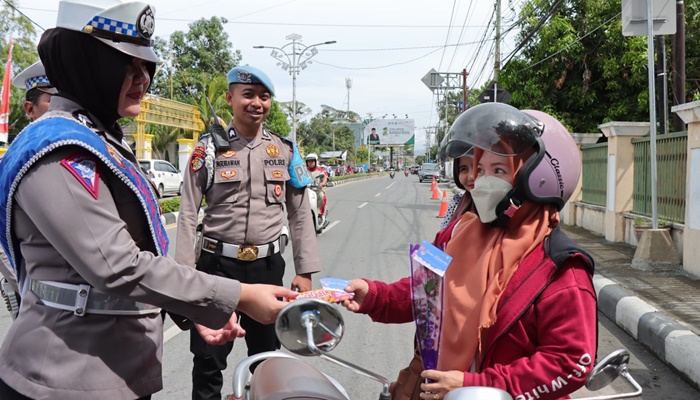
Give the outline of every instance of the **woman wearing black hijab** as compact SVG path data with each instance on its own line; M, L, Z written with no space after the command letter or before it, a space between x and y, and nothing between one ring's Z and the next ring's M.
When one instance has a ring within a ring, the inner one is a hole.
M4 339L0 353L0 399L147 399L162 388L163 322L161 308L209 328L197 328L209 344L221 344L243 335L233 310L238 309L262 323L271 323L284 304L277 297L295 298L296 293L278 286L248 285L196 271L167 257L168 239L158 213L158 203L131 150L126 146L117 119L139 115L141 100L150 84L157 59L151 47L155 13L148 4L134 1L101 0L98 7L73 0L60 1L57 26L43 33L38 48L48 76L58 90L46 115L18 135L0 165L0 241L17 274L22 297L19 315ZM183 328L188 321L180 319L175 321Z

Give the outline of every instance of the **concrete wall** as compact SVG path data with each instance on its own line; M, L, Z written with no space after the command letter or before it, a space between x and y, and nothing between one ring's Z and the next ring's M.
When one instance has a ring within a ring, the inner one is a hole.
M606 212L605 207L601 206L593 205L580 202L572 203L575 208L575 225L599 234L604 236L605 230L605 220Z

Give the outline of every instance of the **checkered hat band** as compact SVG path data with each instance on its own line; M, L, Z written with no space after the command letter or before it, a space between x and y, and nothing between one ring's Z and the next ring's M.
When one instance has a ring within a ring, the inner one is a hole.
M43 75L41 76L37 76L27 79L25 82L26 89L28 90L32 89L36 87L40 87L51 86L51 85L47 76Z
M138 33L135 25L133 24L98 16L95 16L92 21L88 24L98 29L99 29L111 32L122 35L130 36L134 37L138 37Z

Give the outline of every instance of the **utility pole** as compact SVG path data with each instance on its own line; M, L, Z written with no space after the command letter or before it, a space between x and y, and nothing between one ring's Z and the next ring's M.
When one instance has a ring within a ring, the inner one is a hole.
M666 54L665 37L662 35L658 35L654 37L656 44L656 63L657 91L658 95L657 102L657 114L659 121L659 134L668 134L668 83L666 59Z
M463 78L463 105L462 112L466 111L468 102L468 96L467 79L468 73L466 69L466 68L462 70Z
M501 7L500 0L496 0L496 11L495 42L495 52L494 75L494 81L498 82L499 75L500 69L500 52L501 30ZM494 94L494 98L496 98L495 93Z
M673 91L673 105L685 104L686 100L685 85L686 85L685 56L685 25L684 0L676 0L676 31L674 38L672 53L672 69L673 73L672 77ZM685 125L682 119L676 114L673 115L673 123L674 131L681 131L685 130Z
M345 83L347 91L348 98L347 101L347 113L346 118L350 123L350 90L352 86L352 82L351 78L345 78ZM357 152L356 147L355 132L353 132L353 154L355 158L355 162L357 165Z

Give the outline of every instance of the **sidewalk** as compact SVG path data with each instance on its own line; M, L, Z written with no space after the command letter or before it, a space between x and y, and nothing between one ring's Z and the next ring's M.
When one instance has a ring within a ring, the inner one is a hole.
M636 248L626 243L614 243L605 240L603 236L579 227L566 225L561 227L570 238L593 257L595 261L595 275L593 281L598 298L598 309L635 339L647 347L661 360L676 370L700 389L700 277L688 277L680 267L674 271L643 271L632 268L631 264ZM447 185L455 193L460 189Z
M630 267L636 248L625 243L614 243L606 241L602 236L576 226L563 226L562 228L572 240L592 255L595 261L596 274L594 278L594 284L598 297L598 309L638 341L646 346L660 359L670 365L700 388L700 317L700 279L686 276L681 269L674 271L642 271Z

